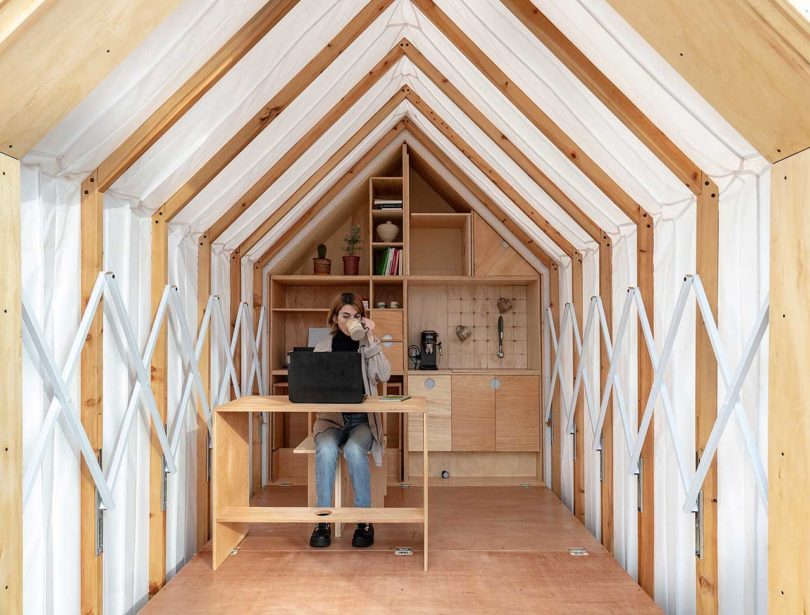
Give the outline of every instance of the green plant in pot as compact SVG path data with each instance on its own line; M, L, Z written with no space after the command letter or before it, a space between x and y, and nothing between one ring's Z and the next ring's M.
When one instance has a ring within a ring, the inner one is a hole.
M317 247L317 257L313 259L313 269L315 275L329 275L331 271L331 260L326 258L327 247L323 244L319 244Z
M361 241L360 232L360 224L351 226L349 233L345 234L344 241L345 245L342 250L346 253L343 257L344 269L344 275L357 275L359 271L359 264L360 256L355 253L360 249L359 245Z

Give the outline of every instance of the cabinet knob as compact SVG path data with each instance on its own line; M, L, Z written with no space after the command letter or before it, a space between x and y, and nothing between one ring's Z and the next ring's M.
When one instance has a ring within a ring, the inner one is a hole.
M392 341L390 341L394 338L389 334L386 334L382 336L382 342L383 346L387 348L392 346Z
M491 381L490 382L491 387L493 390L497 390L501 387L501 382L497 377L493 377Z
M431 390L435 387L436 383L434 379L430 378L426 378L424 382L424 387L429 390Z

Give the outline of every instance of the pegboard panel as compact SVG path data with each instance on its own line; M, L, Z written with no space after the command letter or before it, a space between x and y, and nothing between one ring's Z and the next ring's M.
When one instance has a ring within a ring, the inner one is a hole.
M449 285L447 289L446 330L443 337L446 360L444 367L452 368L497 369L501 368L528 369L527 286L495 285ZM498 357L498 316L503 316L504 326L503 358ZM471 336L462 342L457 335L456 329L459 324L470 328ZM503 314L499 311L497 303L501 297L512 302L512 308Z

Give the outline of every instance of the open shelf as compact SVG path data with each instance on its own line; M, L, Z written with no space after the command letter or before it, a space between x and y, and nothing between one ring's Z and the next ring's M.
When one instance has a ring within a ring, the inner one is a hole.
M401 220L403 213L403 208L389 208L387 209L372 209L372 217L376 220L387 220L396 221Z
M370 276L366 275L354 275L350 276L342 275L273 275L272 279L277 282L287 285L327 285L350 284L357 284L369 281Z
M410 218L411 229L420 228L429 228L434 229L443 228L450 229L452 228L461 229L470 224L471 217L471 213L411 213Z

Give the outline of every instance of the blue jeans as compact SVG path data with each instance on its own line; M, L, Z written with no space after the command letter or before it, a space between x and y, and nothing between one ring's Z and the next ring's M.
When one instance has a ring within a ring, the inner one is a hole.
M316 471L317 507L332 507L333 496L339 449L343 445L343 453L348 465L354 493L354 506L358 508L371 507L371 483L368 456L373 440L366 414L356 416L348 415L344 417L344 429L331 428L319 433L315 436L316 452Z

